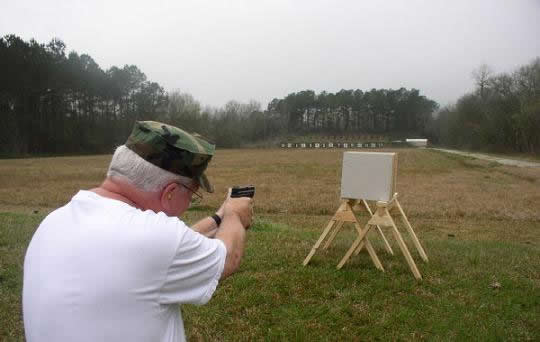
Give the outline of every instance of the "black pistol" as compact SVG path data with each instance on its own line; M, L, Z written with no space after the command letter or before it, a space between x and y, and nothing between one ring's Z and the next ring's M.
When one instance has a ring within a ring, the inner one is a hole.
M252 185L248 185L246 186L236 186L232 187L231 194L231 198L247 197L252 198L253 198L255 191L255 187Z

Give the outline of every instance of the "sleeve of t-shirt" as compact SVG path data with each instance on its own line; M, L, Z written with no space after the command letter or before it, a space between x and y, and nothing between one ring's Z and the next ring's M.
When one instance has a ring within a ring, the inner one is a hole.
M226 248L223 242L218 239L210 239L191 229L186 227L175 254L167 272L164 284L161 289L160 296L160 303L165 304L172 304L174 303L183 304L187 303L201 305L207 303L210 299L216 288L223 271L226 257Z

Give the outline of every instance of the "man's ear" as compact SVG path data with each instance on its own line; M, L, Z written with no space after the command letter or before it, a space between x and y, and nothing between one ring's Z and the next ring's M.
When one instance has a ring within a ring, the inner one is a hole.
M172 205L171 202L175 194L175 190L179 187L177 183L170 183L163 189L160 196L161 196L160 201L163 208L167 210L170 210Z

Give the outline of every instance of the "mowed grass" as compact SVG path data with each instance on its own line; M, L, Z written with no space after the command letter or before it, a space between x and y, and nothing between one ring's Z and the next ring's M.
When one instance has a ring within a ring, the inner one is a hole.
M329 250L318 252L307 267L302 266L303 260L339 205L342 150L219 150L207 172L218 190L194 205L184 218L188 223L212 213L222 200L227 187L236 184L256 184L256 221L250 233L243 265L238 273L221 284L210 302L202 307L186 306L182 308L189 340L407 340L430 339L457 340L540 339L540 170L503 166L428 150L400 149L397 187L401 203L425 248L430 259L429 263L422 262L409 240L408 244L424 278L422 282L416 282L390 233L386 234L395 250L396 256L387 255L375 233L370 237L386 270L384 274L376 269L365 252L355 257L339 271L335 267L356 236L352 228L346 225ZM47 212L65 203L78 189L95 187L103 179L110 156L92 156L11 160L0 160L0 340L22 340L23 336L21 307L22 267L25 249L36 227Z

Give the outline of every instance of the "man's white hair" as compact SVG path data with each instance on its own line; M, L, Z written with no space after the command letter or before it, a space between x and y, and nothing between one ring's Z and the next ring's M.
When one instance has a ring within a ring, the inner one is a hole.
M174 182L178 182L187 185L193 182L191 178L181 176L160 168L147 161L131 150L124 145L117 147L113 156L107 173L107 177L116 178L126 181L141 190L151 192L161 191L166 185Z

